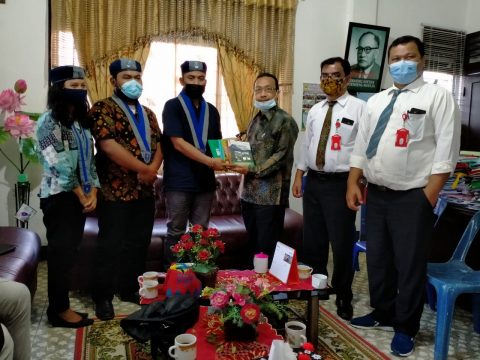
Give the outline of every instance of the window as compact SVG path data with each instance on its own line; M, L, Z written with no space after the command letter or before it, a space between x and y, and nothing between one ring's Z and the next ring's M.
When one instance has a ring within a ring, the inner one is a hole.
M461 31L445 29L423 25L423 40L425 47L425 58L426 60L424 78L429 82L435 82L442 86L446 87L450 86L450 90L460 106L462 101L464 59L465 43L466 33Z
M197 60L204 61L207 65L207 84L204 98L217 107L221 118L222 133L224 137L232 137L239 132L233 111L230 105L221 74L217 65L217 49L209 47L158 42L152 42L148 58L142 76L144 90L140 99L141 103L152 109L157 116L160 127L163 127L161 118L164 104L168 100L178 95L182 88L178 80L181 75L180 64L187 60ZM52 66L71 65L79 65L78 56L74 46L73 35L69 32L59 32L52 39L52 53L51 60Z

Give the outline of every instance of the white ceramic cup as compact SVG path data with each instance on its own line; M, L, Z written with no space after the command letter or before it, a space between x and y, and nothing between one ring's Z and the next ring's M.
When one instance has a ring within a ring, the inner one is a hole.
M143 273L143 275L138 276L138 283L141 284L146 280L158 280L159 276L159 273L155 271L151 271Z
M180 335L176 336L174 341L175 345L171 346L168 351L169 355L175 359L186 360L196 360L197 344L197 339L195 335L185 333Z
M312 287L316 289L325 289L327 286L327 281L328 277L326 275L322 274L313 274L312 277Z
M266 273L268 270L268 255L261 253L255 255L253 260L254 270L257 273Z
M307 341L306 334L306 326L304 323L297 321L290 321L285 324L285 330L287 341L292 348L298 348L302 346Z
M142 284L142 286L139 291L140 296L147 299L152 299L157 297L158 295L158 281L154 280L144 280Z
M313 271L313 268L312 268L307 265L306 265L300 264L302 265L298 265L297 270L298 268L298 275L300 279L308 279Z

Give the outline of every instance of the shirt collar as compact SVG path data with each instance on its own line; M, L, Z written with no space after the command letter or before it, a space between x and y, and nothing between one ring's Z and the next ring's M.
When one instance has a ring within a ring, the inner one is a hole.
M415 93L417 93L420 89L426 82L424 80L422 75L415 80L409 84L407 85L402 89L400 90L405 91L407 90ZM388 89L388 93L389 95L392 91L393 90L399 90L395 85Z
M345 93L335 100L335 101L343 107L344 107L347 101L349 95L348 91L345 91ZM322 107L327 106L328 106L328 99L323 99L321 105Z
M273 117L278 107L278 105L276 105L267 111L266 112L258 111L257 116L261 116L260 117L264 116L267 120L271 120Z

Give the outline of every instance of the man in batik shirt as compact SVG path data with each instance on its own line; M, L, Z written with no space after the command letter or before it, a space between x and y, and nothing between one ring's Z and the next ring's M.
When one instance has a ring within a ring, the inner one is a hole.
M92 297L96 305L96 316L102 320L107 320L115 317L112 302L114 291L118 290L122 301L139 302L137 277L144 272L147 250L151 240L155 208L153 188L163 157L160 145L160 130L154 113L149 109L141 105L138 100L142 92L141 65L136 61L128 59L119 59L110 64L111 83L115 88L112 96L94 104L90 112L93 122L92 133L96 141L97 151L97 170L101 185L101 195L98 206L99 230Z
M298 134L298 127L294 119L276 104L279 89L277 77L266 72L258 75L254 85L254 105L259 111L250 123L247 130L246 139L250 144L255 165L244 166L240 165L230 166L231 169L245 175L241 197L242 214L249 237L249 250L252 257L254 253L261 252L268 254L271 262L277 241L281 241L284 225L285 210L289 205L289 193L293 156L294 145Z

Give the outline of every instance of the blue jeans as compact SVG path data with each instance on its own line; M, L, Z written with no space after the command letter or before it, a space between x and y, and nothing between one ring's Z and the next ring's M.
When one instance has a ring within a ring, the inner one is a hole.
M198 224L205 228L208 228L210 217L210 213L214 198L214 192L191 192L169 191L165 193L167 217L167 237L165 242L164 255L164 265L167 270L171 262L175 261L169 247L173 246L186 231L188 222L193 225Z

